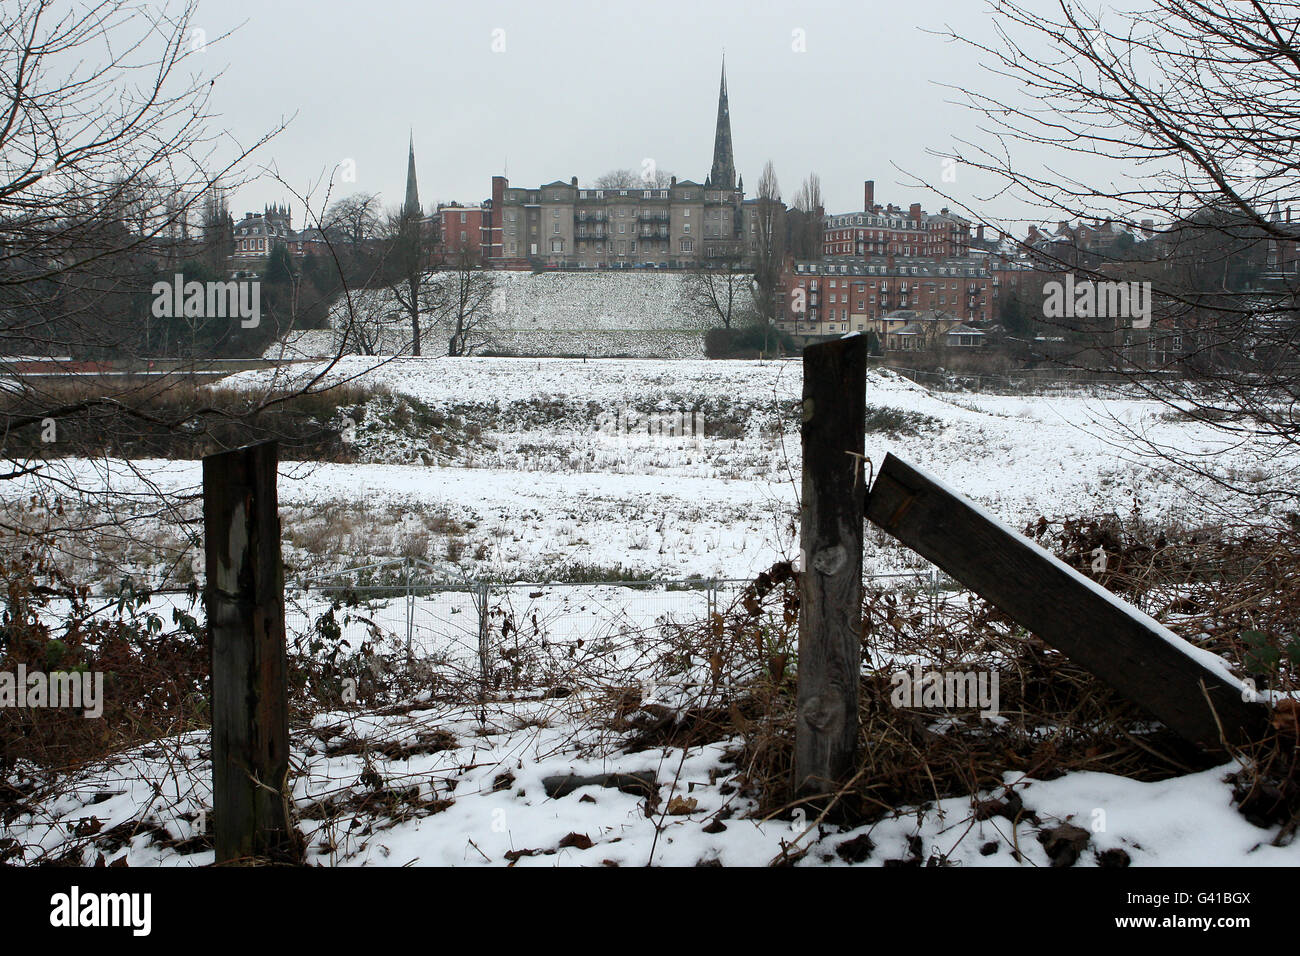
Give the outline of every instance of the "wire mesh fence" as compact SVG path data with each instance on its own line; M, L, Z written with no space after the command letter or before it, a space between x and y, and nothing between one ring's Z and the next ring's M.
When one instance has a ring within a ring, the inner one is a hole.
M435 697L462 702L509 699L531 692L564 697L585 689L631 687L670 689L700 679L693 634L742 600L753 579L707 579L526 583L469 581L453 584L428 582L428 567L415 558L334 573L289 589L286 596L286 632L291 647L309 655L328 645L349 658L359 653L372 663L372 678L400 669ZM934 568L913 572L867 575L866 585L906 594L926 616L936 616L961 591Z

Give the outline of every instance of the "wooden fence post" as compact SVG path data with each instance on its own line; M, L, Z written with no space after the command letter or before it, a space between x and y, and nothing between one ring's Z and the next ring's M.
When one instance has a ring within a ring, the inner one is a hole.
M289 763L286 650L283 584L276 479L279 446L271 441L203 458L206 581L205 595L211 650L213 809L216 861L220 863L252 858L292 859L293 836L285 796Z
M1011 617L1017 623L1144 708L1184 738L1213 752L1259 739L1268 730L1268 712L1214 654L1196 648L1028 539L1012 530L914 466L888 454L882 464L866 505L868 519Z
M866 337L860 335L806 347L803 353L801 559L795 781L796 790L805 793L830 793L853 767L856 750L861 650L863 525L866 479L864 468Z

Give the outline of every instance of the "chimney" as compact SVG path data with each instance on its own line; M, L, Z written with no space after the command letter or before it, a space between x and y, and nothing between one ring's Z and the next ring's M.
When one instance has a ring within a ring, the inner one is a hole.
M921 203L913 203L909 208L909 215L912 220L919 221L921 217Z
M575 187L578 185L578 179L575 175L571 179L571 185Z
M874 180L869 180L864 182L864 211L871 214L874 210Z
M985 240L985 225L981 223L977 227L976 236L979 243L983 244Z

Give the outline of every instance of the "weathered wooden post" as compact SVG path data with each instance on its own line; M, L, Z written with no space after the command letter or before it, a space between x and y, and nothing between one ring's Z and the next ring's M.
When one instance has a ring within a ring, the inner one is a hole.
M1116 690L1143 707L1184 738L1214 753L1258 739L1268 730L1268 712L1250 688L1238 681L1215 654L1198 649L1030 540L1011 529L918 468L888 454L882 464L867 502L867 518Z
M796 790L806 793L831 793L853 766L856 748L861 647L863 526L866 479L864 470L866 337L852 337L806 347L803 354L801 560L795 782Z
M216 862L253 858L291 859L293 840L286 800L289 750L284 602L276 478L279 446L267 442L203 458L206 581L205 595L211 650L213 805Z

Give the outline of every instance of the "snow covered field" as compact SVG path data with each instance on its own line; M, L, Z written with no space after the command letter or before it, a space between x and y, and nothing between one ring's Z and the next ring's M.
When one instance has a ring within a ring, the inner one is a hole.
M372 382L410 395L481 430L477 441L437 465L391 463L409 458L411 440L364 419L356 428L357 464L284 462L280 487L289 563L305 571L331 570L409 553L432 562L452 581L479 576L531 581L558 567L580 565L664 576L747 577L794 553L800 459L796 409L801 387L800 363L617 360L419 359L382 360L356 358L343 361L334 376ZM1123 429L1131 429L1155 443L1197 455L1220 473L1242 475L1257 467L1254 449L1152 401L1072 391L1020 396L933 392L889 371L869 373L867 454L877 465L889 451L914 462L1018 528L1040 517L1141 513L1148 522L1212 523L1233 503L1212 485L1137 455ZM198 488L199 463L179 461L65 462L69 479L117 495ZM886 572L914 567L915 562L882 543L868 550L868 570ZM267 372L247 372L226 380L232 386L259 390L273 384ZM683 416L705 434L661 435L654 426ZM1275 459L1263 475L1282 475L1289 462ZM435 529L453 526L454 547ZM4 491L21 496L25 483L14 481ZM629 420L643 431L619 430Z
M591 717L602 705L584 689L563 699L500 701L482 726L468 708L430 698L398 714L324 713L294 735L294 800L312 861L325 864L588 865L762 865L790 853L803 865L941 860L971 866L1046 866L1052 862L1039 837L1068 822L1089 835L1077 865L1103 865L1122 850L1135 865L1297 865L1300 849L1268 845L1275 833L1251 826L1233 806L1225 767L1155 783L1081 772L1048 782L1008 773L997 799L1015 791L1035 817L973 819L971 798L945 799L927 808L906 807L870 826L844 831L801 818L761 820L739 784L734 741L629 752ZM394 437L374 422L358 423L356 464L283 461L280 486L287 559L297 573L329 571L415 551L453 581L484 576L529 582L563 566L678 577L746 578L797 552L799 363L605 360L407 359L346 359L336 374L384 385L479 427L478 440L452 464L391 464ZM1200 523L1216 516L1190 482L1137 456L1121 434L1126 427L1239 475L1258 467L1252 452L1149 401L1077 390L1020 396L934 392L887 372L872 372L868 385L868 456L878 464L889 451L917 463L1017 527L1039 517L1140 511L1146 520ZM94 817L110 860L125 856L130 865L199 865L213 858L194 837L211 802L206 739L194 735L150 746L67 779L51 799L2 830L37 853L56 855L77 844L77 822ZM705 607L700 592L645 591L586 585L518 590L520 621L538 612L560 643L541 665L564 668L566 642L613 652L606 679L633 688L657 681L652 655L628 641L670 617L698 619ZM199 486L197 461L62 461L59 473L90 491L88 504L109 510L158 490L179 496ZM415 639L451 635L454 647L439 659L450 671L473 669L476 630L468 594L420 598ZM704 417L704 436L611 433L609 421L657 422L698 410ZM591 784L562 796L547 777L647 773L652 783L622 787ZM868 571L884 572L922 564L876 537L868 548ZM268 372L248 372L226 382L249 390L269 387ZM10 507L33 487L21 479L5 483ZM394 600L384 627L400 642ZM304 625L321 607L299 608Z
M796 409L801 387L800 363L619 360L344 359L333 376L378 384L414 397L478 430L478 439L434 465L409 464L412 436L394 434L377 421L361 420L356 429L357 464L284 461L280 486L288 564L306 574L410 554L436 564L449 582L484 576L509 580L537 580L558 568L580 566L667 577L744 578L794 555L800 458ZM1212 523L1234 505L1209 481L1189 477L1137 454L1124 429L1198 457L1222 474L1247 475L1258 469L1257 450L1154 402L1078 390L1019 396L933 392L885 370L869 374L867 455L878 465L890 451L924 468L1018 528L1035 519L1140 512L1148 522ZM156 488L179 495L199 488L198 461L111 460L53 462L50 471L87 491L87 505L111 510ZM165 555L152 557L136 546L129 560L147 578L192 546L171 526L158 520L153 536L166 541ZM880 541L867 552L868 571L887 572L919 566L915 560ZM254 390L281 384L262 371L234 375L226 384ZM0 489L12 507L35 486L19 479ZM1297 462L1275 458L1260 475L1280 480ZM681 423L683 414L696 434L661 434L660 423ZM198 516L193 501L177 506L183 515Z

